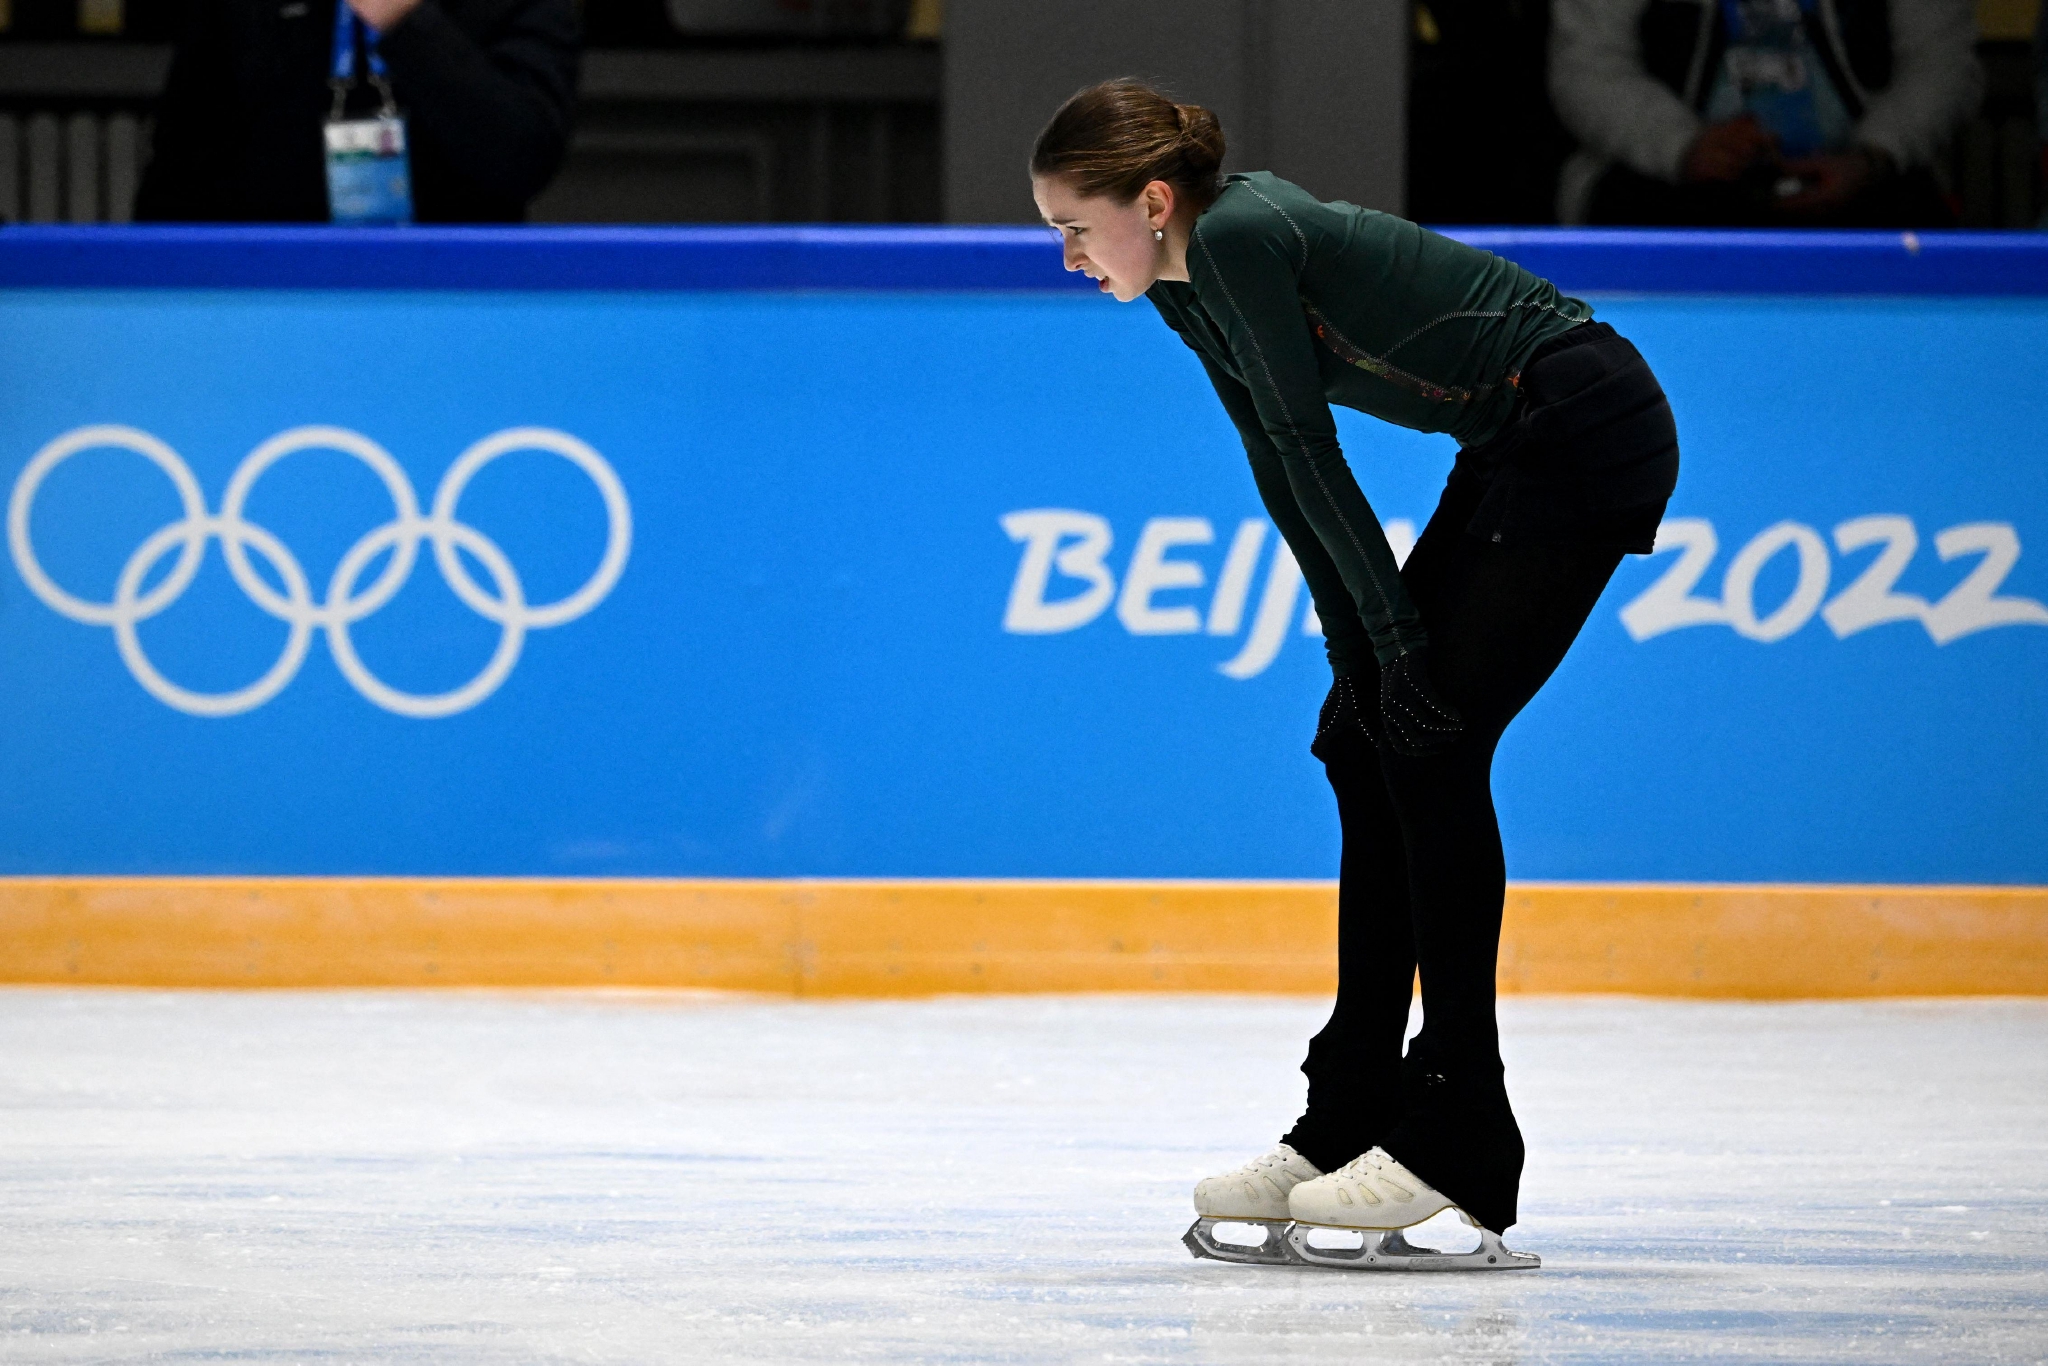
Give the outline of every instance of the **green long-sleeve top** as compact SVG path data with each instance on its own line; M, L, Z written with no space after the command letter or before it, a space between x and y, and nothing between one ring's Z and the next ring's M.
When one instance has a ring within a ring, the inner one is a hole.
M1244 443L1261 497L1311 589L1334 671L1341 677L1362 667L1368 649L1383 665L1427 642L1377 518L1343 458L1329 404L1338 403L1417 431L1449 433L1465 446L1480 444L1498 431L1514 406L1519 369L1539 344L1591 318L1591 308L1510 262L1395 217L1342 202L1326 203L1268 172L1230 175L1220 195L1193 225L1187 256L1188 282L1159 281L1147 293L1164 319L1198 354Z

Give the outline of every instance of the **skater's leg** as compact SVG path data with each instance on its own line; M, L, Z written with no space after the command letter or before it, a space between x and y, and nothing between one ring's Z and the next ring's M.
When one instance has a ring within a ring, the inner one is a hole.
M1413 994L1415 971L1406 851L1375 747L1356 714L1326 718L1314 745L1336 797L1342 832L1339 903L1339 987L1330 1020L1312 1040L1302 1069L1308 1080L1308 1107L1284 1141L1326 1173L1380 1142L1401 1118L1401 1047ZM1355 708L1358 700L1377 698L1377 675L1350 680L1351 696L1332 695L1335 706Z
M1414 968L1404 849L1375 748L1361 724L1356 699L1377 697L1375 677L1332 689L1314 745L1337 799L1343 840L1339 903L1340 985L1331 1019L1312 1041L1302 1069L1309 1081L1308 1107L1278 1148L1244 1166L1198 1183L1193 1197L1198 1219L1183 1240L1197 1256L1257 1262L1290 1260L1279 1231L1290 1216L1288 1203L1293 1187L1344 1165L1389 1132L1401 1114L1401 1045L1413 992ZM1274 1230L1257 1249L1220 1244L1213 1233L1217 1220L1267 1222Z
M1513 1223L1523 1149L1503 1085L1495 1010L1495 975L1505 882L1504 860L1490 789L1491 761L1501 733L1560 663L1619 562L1620 552L1573 542L1518 541L1499 545L1463 533L1463 511L1446 506L1420 540L1403 573L1431 634L1430 668L1439 691L1462 713L1467 729L1463 742L1445 754L1413 759L1381 745L1380 758L1404 841L1425 1027L1409 1049L1406 1113L1381 1146L1491 1229L1498 1231Z

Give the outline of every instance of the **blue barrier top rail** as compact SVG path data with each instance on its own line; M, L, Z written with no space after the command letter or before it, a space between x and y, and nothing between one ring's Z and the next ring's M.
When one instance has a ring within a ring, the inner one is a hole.
M1093 287L1061 269L1056 243L1044 229L999 227L362 228L201 226L94 227L0 227L0 288L157 288L464 290L893 290L1065 292ZM2048 296L2048 234L2021 232L1827 232L1451 228L1447 234L1516 261L1569 291L1704 294Z

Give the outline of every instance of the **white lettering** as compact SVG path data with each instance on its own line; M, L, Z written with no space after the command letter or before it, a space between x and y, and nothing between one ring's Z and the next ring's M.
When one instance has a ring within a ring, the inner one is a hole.
M1201 587L1206 580L1201 566L1193 562L1167 559L1167 552L1178 545L1206 545L1214 541L1213 529L1207 518L1155 517L1146 522L1126 574L1117 605L1117 616L1133 635L1189 634L1201 630L1201 618L1192 606L1153 608L1152 599L1156 593L1173 589Z
M1985 557L1951 591L1927 610L1926 628L1937 645L1944 645L1978 631L2011 625L2048 625L2048 607L2036 600L1996 593L2020 557L2020 544L2016 529L2009 523L1983 522L1950 527L1935 537L1936 550L1944 563L1972 553Z
M1103 561L1113 542L1109 522L1095 514L1059 509L1038 509L1006 513L1000 521L1008 537L1026 544L1004 614L1003 630L1018 634L1049 634L1075 630L1098 617L1115 594L1115 582ZM1078 595L1050 603L1044 599L1054 567L1063 575L1085 581L1088 587Z
M1830 561L1825 544L1813 528L1794 521L1781 521L1766 529L1746 545L1731 562L1724 578L1723 605L1728 623L1740 635L1763 642L1774 642L1794 634L1810 620L1825 596L1830 577ZM1754 583L1763 566L1788 546L1796 550L1800 574L1792 594L1778 608L1760 620L1755 611Z
M1692 591L1702 579L1718 551L1718 538L1712 523L1700 518L1672 518L1664 520L1656 533L1653 554L1662 554L1673 549L1681 551L1678 560L1642 593L1621 609L1620 620L1633 640L1640 642L1677 629L1728 622L1728 614L1721 601L1695 596Z
M1977 522L1948 528L1932 539L1942 562L1980 557L1937 601L1898 589L1921 543L1911 518L1896 513L1846 519L1827 538L1804 522L1780 521L1754 535L1729 561L1718 593L1702 592L1721 549L1715 526L1703 517L1673 517L1659 527L1654 552L1671 557L1654 580L1620 610L1620 622L1636 642L1686 628L1719 625L1753 641L1771 643L1791 638L1817 617L1839 638L1891 623L1918 620L1938 646L1996 627L2048 627L2048 603L2000 591L2022 555L2018 532L2010 522ZM1212 545L1217 538L1210 519L1185 516L1156 516L1145 521L1120 582L1106 560L1115 540L1108 520L1095 514L1067 509L1031 509L1004 514L999 521L1011 539L1024 545L1003 619L1005 632L1047 635L1079 629L1111 607L1128 633L1144 636L1197 634L1243 639L1238 651L1217 669L1234 680L1254 678L1269 669L1283 647L1298 608L1300 633L1318 637L1323 629L1291 549L1263 518L1244 518L1235 525L1206 609L1186 601L1161 605L1159 595L1202 589L1209 581L1204 563L1173 557L1179 547ZM1786 551L1795 552L1797 580L1783 600L1760 611L1755 595L1760 577ZM1391 518L1382 528L1397 564L1405 568L1419 537L1415 521ZM1830 586L1837 559L1875 546L1881 552L1846 584ZM1253 608L1254 582L1268 543L1273 547L1264 586ZM1054 585L1056 573L1078 584Z
M1682 627L1722 624L1751 639L1768 643L1787 638L1805 626L1828 591L1831 564L1825 542L1810 526L1786 520L1760 531L1729 563L1719 601L1692 595L1719 550L1715 529L1705 518L1671 518L1659 527L1655 551L1682 550L1678 560L1620 612L1623 625L1637 642ZM1935 537L1935 549L1944 563L1973 553L1984 558L1938 602L1895 590L1920 544L1912 519L1895 513L1852 518L1834 528L1834 543L1842 555L1877 544L1884 550L1819 613L1836 636L1844 637L1884 624L1918 619L1938 646L1977 632L2006 626L2048 626L2048 603L1997 592L2021 556L2017 528L2006 522L1971 523L1948 528ZM1755 580L1765 564L1787 547L1798 551L1799 569L1795 590L1776 610L1759 619L1753 599Z
M1303 580L1297 562L1283 539L1276 538L1276 547L1268 578L1249 637L1237 657L1218 666L1219 672L1238 680L1248 679L1261 673L1272 664L1282 646Z
M1839 639L1878 625L1905 620L1924 620L1929 606L1924 597L1892 591L1897 581L1913 557L1918 545L1917 531L1909 518L1895 515L1874 515L1846 520L1834 528L1833 537L1837 550L1845 555L1878 543L1886 546L1861 575L1821 610L1824 621Z
M1398 567L1404 567L1416 543L1418 534L1416 525L1411 519L1396 518L1383 523L1383 532Z

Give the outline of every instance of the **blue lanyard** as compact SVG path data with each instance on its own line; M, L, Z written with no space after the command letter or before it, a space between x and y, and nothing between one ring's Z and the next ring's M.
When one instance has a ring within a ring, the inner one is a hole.
M331 80L339 83L352 84L355 76L357 37L359 31L366 33L365 45L369 70L374 77L383 78L386 74L386 68L378 48L376 35L368 30L346 0L336 0Z
M1721 0L1721 8L1726 39L1732 43L1740 43L1755 36L1750 31L1739 0ZM1802 14L1809 16L1814 12L1816 0L1797 0Z

